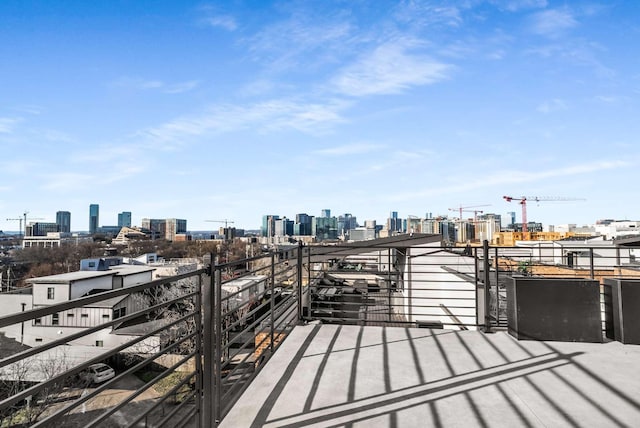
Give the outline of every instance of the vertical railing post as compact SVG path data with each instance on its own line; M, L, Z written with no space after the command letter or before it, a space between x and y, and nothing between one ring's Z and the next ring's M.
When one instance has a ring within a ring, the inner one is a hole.
M271 277L270 279L271 289L271 296L270 309L271 313L270 332L270 341L269 348L272 354L273 353L274 347L274 328L275 324L274 309L274 302L273 297L275 286L274 288L275 282L275 253L271 252L271 269L270 273Z
M299 322L303 321L304 317L303 304L304 300L303 299L302 271L303 265L303 247L301 241L298 246L297 259L297 269L296 276L298 291L298 320Z
M499 324L500 316L500 307L499 272L499 266L500 262L499 257L499 251L498 246L494 247L495 273L495 279L496 301L496 323Z
M196 384L196 388L197 394L195 402L196 408L196 428L203 428L203 415L202 413L203 405L202 401L203 397L203 368L202 361L204 356L203 347L203 327L202 318L203 314L202 285L202 275L198 275L196 283L195 308L194 312L196 331L196 346L197 352L195 356Z
M214 419L216 425L221 421L221 409L222 383L222 302L221 290L222 282L221 268L216 265L214 272L214 302L215 306L214 329L215 331L214 336L215 344L213 365L215 378L214 399Z
M213 261L213 254L211 253L209 262L207 280L202 289L203 331L203 349L204 365L202 374L203 394L203 398L202 426L209 428L214 427L214 417L213 413L214 403L214 366L215 360L213 346L213 339L214 335L213 328L214 323L213 314L214 302Z
M392 264L391 259L391 248L390 246L387 250L388 254L388 262L387 260L388 266L387 265L388 275L387 286L388 300L388 321L392 322L392 312L391 289L391 268Z
M413 304L412 299L412 292L413 286L412 277L411 254L411 247L406 247L406 253L405 258L406 256L407 274L407 283L408 291L407 289L408 299L408 321L413 323L413 312L412 308Z
M485 316L485 332L489 332L491 327L490 310L490 272L489 249L489 244L487 240L484 240L483 244L484 262L484 294Z
M474 246L473 250L475 279L475 290L476 288L475 297L476 319L476 325L478 326L480 325L479 308L478 291L479 277L478 254L478 248Z
M307 247L307 286L311 285L312 274L311 261L311 247Z
M589 249L590 267L590 278L593 279L595 278L594 263L594 249L592 248Z

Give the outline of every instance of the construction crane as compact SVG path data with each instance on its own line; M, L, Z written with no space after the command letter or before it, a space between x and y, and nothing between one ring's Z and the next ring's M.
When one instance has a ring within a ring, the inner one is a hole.
M450 211L459 211L459 218L462 219L462 215L463 211L470 208L474 208L485 207L490 206L490 204L483 204L485 205L465 206L460 205L459 207L455 208L449 208ZM483 213L481 212L483 211L477 211L475 215L477 215L477 212ZM474 219L475 221L475 217L474 215Z
M473 212L474 214L474 222L477 222L477 215L478 213L483 214L484 211L480 210L462 210L462 212Z
M526 209L527 201L532 201L536 202L547 201L561 202L568 201L576 201L585 200L582 198L560 197L554 196L546 196L542 197L534 196L522 196L518 198L509 196L502 196L507 202L518 201L522 208L522 232L528 232L527 219L527 213Z
M43 218L31 218L27 219L28 211L25 211L22 215L22 217L16 218L7 218L6 221L18 221L19 223L19 234L23 236L27 236L26 235L27 220L43 220ZM24 232L23 229L23 221L24 223Z
M211 222L224 223L224 227L227 228L229 223L234 223L234 221L226 219L222 220L205 220L205 222Z

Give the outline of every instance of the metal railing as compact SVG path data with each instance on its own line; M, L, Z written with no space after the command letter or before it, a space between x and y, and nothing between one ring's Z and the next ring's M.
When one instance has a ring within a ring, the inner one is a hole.
M343 323L365 325L399 325L434 328L477 329L487 330L507 326L507 306L506 285L510 278L517 275L556 278L589 278L601 281L605 278L640 277L640 265L635 257L638 247L578 246L565 243L544 245L535 243L528 247L510 247L490 246L486 241L483 246L461 247L377 245L366 249L359 245L342 245L328 249L317 249L308 255L309 271L322 272L322 277L310 285L310 303L308 319L316 319L329 323ZM605 317L607 296L601 286L603 321Z
M30 335L36 326L41 337L33 347L22 346L10 355L0 354L0 427L19 426L171 426L215 426L223 417L298 321L299 265L296 260L281 260L277 254L270 253L236 262L214 265L181 275L90 295L60 303L30 309L0 317L0 331L16 331L22 325L23 337L17 338L25 343L24 332ZM66 318L59 315L81 308L90 314L92 307L109 307L123 299L131 299L126 315L77 328L65 324ZM116 376L101 383L92 383L86 372L91 365L105 362L116 368ZM114 339L106 346L99 340L91 347L96 336ZM44 325L43 320L52 320L55 315L55 325ZM0 295L0 299L12 299L9 294Z
M301 246L285 253L269 253L231 263L213 264L192 272L1 316L0 331L25 323L28 327L52 315L112 302L118 299L131 299L133 309L110 320L75 329L62 328L64 334L57 335L58 326L42 327L51 331L51 338L36 345L0 357L0 426L160 426L186 426L211 427L220 422L298 322L316 320L320 322L486 330L506 325L506 282L512 275L542 275L595 278L640 276L631 249L619 249L611 254L593 249L563 247L562 251L505 247L445 248L437 244L418 246L407 244L371 245ZM23 372L58 355L66 355L104 332L121 340L106 347L92 346L92 355L42 371L41 379L32 379ZM81 381L88 366L105 361L116 367L116 377L93 386Z

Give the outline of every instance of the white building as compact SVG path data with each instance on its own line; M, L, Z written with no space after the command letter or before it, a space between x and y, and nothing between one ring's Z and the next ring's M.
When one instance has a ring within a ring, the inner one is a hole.
M65 302L88 295L115 289L128 287L152 281L153 267L119 265L100 271L80 271L29 279L30 288L10 293L5 293L0 296L0 313L9 314ZM132 296L123 296L105 300L88 305L63 311L17 325L8 326L2 330L8 338L12 338L28 346L33 347L79 332L90 327L95 327L136 311L140 303ZM114 327L110 326L68 343L82 348L84 347L113 348L134 338L114 335Z

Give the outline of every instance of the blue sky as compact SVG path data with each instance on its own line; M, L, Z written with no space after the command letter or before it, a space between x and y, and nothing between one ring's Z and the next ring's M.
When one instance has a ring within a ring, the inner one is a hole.
M72 211L72 230L88 230L89 203L100 203L100 224L116 225L118 212L132 211L134 225L142 218L187 218L189 230L218 228L207 219L231 219L237 227L258 228L263 213L292 217L301 212L317 215L326 207L335 215L352 212L362 224L366 218L384 221L391 210L402 216L457 215L448 208L482 205L485 212L520 212L520 205L503 201L502 195L563 196L584 201L529 203L528 219L550 224L590 224L601 218L640 220L637 173L640 157L640 3L634 1L560 2L540 0L446 1L217 1L54 1L2 0L0 10L0 230L17 230L17 222L3 221L23 214L54 221L56 210Z

